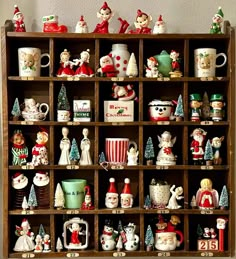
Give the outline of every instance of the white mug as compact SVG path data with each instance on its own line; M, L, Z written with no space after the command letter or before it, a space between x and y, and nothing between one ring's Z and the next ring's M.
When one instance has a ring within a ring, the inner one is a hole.
M19 76L28 77L40 77L41 67L44 68L49 66L50 62L50 55L47 53L41 54L41 50L39 48L29 47L18 48L18 60L19 72ZM48 63L43 65L42 66L41 61L43 57L48 57Z
M227 61L227 57L225 53L220 53L216 54L216 49L212 48L200 48L194 50L194 65L195 77L214 77L215 75L216 69L225 65ZM221 56L224 58L223 63L219 64L216 64L216 59Z
M58 110L57 113L57 121L60 122L65 122L70 121L70 111L64 110Z

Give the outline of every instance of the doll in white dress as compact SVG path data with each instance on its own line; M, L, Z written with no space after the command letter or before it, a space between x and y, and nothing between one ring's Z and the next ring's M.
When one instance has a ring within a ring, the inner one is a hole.
M60 142L60 146L61 152L60 158L58 164L61 165L66 165L70 164L69 154L70 152L71 143L68 137L69 131L70 130L66 127L63 127L62 129L62 133L63 137Z
M84 137L81 141L80 147L81 149L81 155L80 162L79 160L80 165L92 165L92 160L90 154L90 148L91 144L89 139L88 138L89 130L86 128L84 128L82 132L82 133Z

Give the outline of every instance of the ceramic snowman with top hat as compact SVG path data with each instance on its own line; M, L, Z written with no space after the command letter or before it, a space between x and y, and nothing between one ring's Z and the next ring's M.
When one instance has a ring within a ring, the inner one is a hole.
M131 208L133 205L133 196L131 192L130 181L130 179L129 178L125 178L124 182L124 186L121 194L120 195L121 199L120 204L121 202L121 207L124 208Z
M108 190L106 194L105 201L105 205L106 207L111 209L113 208L117 208L118 206L119 199L118 198L118 194L115 184L115 178L110 178L109 180L110 184Z

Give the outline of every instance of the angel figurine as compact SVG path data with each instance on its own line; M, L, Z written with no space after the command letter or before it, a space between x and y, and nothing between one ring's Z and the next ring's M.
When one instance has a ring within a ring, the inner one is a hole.
M80 162L79 160L80 165L92 165L92 160L90 154L90 148L91 144L89 139L88 138L89 130L86 128L84 128L82 132L82 133L84 137L81 141L80 147L81 149L81 155Z
M171 196L169 200L169 204L168 202L167 208L172 209L178 209L182 207L179 204L178 206L177 200L180 200L184 198L185 197L181 196L183 193L183 187L181 186L175 188L175 185L172 185L170 189L171 195Z

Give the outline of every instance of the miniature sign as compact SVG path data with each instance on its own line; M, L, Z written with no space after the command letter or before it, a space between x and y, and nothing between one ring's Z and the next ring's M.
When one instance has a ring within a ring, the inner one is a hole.
M89 100L74 100L73 103L73 110L74 114L73 121L86 122L90 122L91 120L91 101Z

